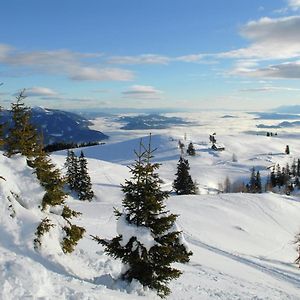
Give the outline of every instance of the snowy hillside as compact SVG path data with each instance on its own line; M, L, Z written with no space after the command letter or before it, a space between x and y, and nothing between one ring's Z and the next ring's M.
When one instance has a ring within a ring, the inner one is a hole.
M278 162L285 163L294 157L300 157L300 141L286 136L271 139L264 136L246 135L241 133L232 135L224 134L219 139L227 147L223 153L210 150L206 132L192 130L187 139L194 142L197 156L188 158L190 163L192 177L199 183L200 195L180 196L172 194L167 201L167 207L170 211L179 215L177 224L183 232L184 237L194 254L188 264L176 264L177 268L183 271L183 275L177 280L170 283L172 293L167 299L300 299L300 271L293 262L297 255L293 241L296 234L300 232L300 200L298 195L288 196L270 193L258 194L217 194L218 183L223 183L227 175L232 180L249 180L250 169L253 165L262 171L263 179L267 172L266 167ZM140 138L122 138L107 144L82 149L88 160L88 165L96 197L92 202L82 202L70 196L66 199L69 206L83 214L74 222L86 228L85 236L79 243L74 253L65 255L60 248L56 231L52 230L46 238L47 246L40 252L36 252L33 247L34 232L42 217L39 207L44 192L21 156L9 159L0 154L0 175L5 177L6 181L0 179L0 299L159 299L154 292L145 290L136 282L129 285L117 279L122 267L120 263L105 255L103 247L93 242L89 235L97 235L103 238L110 238L116 235L116 222L112 207L121 207L122 195L120 184L130 177L126 165L133 162L134 157L133 150L137 148ZM154 160L162 164L159 173L164 181L162 187L170 191L180 152L178 148L178 138L183 136L181 131L171 132L153 136L153 148L158 147ZM66 151L62 151L52 155L53 160L63 169ZM284 155L284 147L288 143L292 150L292 156ZM232 161L233 152L238 157L237 162ZM14 198L11 192L20 196Z

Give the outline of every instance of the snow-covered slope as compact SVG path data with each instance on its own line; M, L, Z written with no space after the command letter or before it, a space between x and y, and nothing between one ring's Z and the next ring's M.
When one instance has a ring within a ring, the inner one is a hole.
M285 144L289 144L295 156L300 156L300 142L292 139L270 139L261 136L227 135L221 138L226 147L226 151L219 153L209 150L205 134L194 134L192 139L196 147L196 157L189 158L192 176L199 184L202 195L180 196L172 195L166 203L170 211L179 214L178 225L183 231L184 236L194 254L188 264L176 266L184 272L179 279L170 283L172 293L167 299L300 299L300 271L293 262L297 254L293 242L295 234L300 232L300 207L299 196L287 196L268 193L259 195L251 194L216 194L215 188L228 176L234 180L241 177L247 179L251 166L260 167L264 176L264 168L277 162L283 163L293 158L283 154ZM72 255L63 254L56 240L60 237L54 231L45 239L49 246L39 253L32 249L35 229L42 217L39 206L43 195L43 191L23 158L19 157L8 159L0 154L0 174L7 179L0 182L0 299L157 299L155 293L143 290L139 284L135 283L128 285L116 279L120 273L122 267L120 263L105 255L103 248L90 239L90 234L110 238L116 234L116 222L112 207L120 207L123 196L119 184L124 182L129 175L126 165L134 160L133 149L138 147L139 139L127 139L120 142L82 149L88 159L88 165L96 197L92 202L81 202L70 196L67 201L70 207L83 213L75 222L86 228L87 232ZM162 164L159 172L164 181L163 185L164 189L170 189L179 156L177 135L153 135L153 146L158 148L154 159ZM59 167L63 168L65 152L63 151L51 156ZM238 162L232 162L232 153L237 154ZM17 200L13 198L11 191L21 197Z

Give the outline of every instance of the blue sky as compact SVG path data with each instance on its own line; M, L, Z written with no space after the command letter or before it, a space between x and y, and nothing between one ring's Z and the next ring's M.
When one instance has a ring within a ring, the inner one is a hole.
M10 0L1 2L0 63L0 81L4 83L0 88L0 97L3 106L7 106L13 99L17 91L26 87L27 104L66 109L102 109L106 107L161 108L188 109L244 109L261 110L289 104L300 104L300 0L150 0L25 0Z

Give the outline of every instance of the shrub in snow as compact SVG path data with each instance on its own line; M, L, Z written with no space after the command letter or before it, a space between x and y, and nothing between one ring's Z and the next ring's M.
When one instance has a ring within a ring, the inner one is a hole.
M159 168L159 164L150 162L152 155L155 150L151 150L150 143L147 149L141 142L139 152L135 152L137 158L134 164L130 169L132 175L131 179L126 181L122 188L125 196L122 202L124 210L123 212L115 211L118 220L117 227L118 235L111 240L108 240L97 237L93 237L96 241L105 247L105 252L114 257L120 259L126 266L122 278L129 281L136 279L143 285L155 290L159 296L164 297L170 293L167 283L171 280L179 277L182 271L171 267L171 263L178 262L184 263L189 261L189 256L193 254L187 249L181 238L182 234L175 226L177 215L171 214L165 208L164 202L169 196L169 192L161 190L159 177L156 171Z
M49 218L44 218L38 226L37 229L35 233L36 237L34 240L34 248L37 250L41 247L42 243L41 244L41 239L44 234L50 231L51 228L55 226L56 225L52 224Z
M194 143L190 142L187 149L187 154L191 156L195 156L196 152L195 154L195 149L193 144Z
M285 152L288 156L290 153L289 145L286 145Z
M193 181L189 172L190 169L188 161L181 156L178 163L177 168L177 172L175 175L177 176L173 183L173 187L176 193L180 195L195 194L197 193L197 186Z

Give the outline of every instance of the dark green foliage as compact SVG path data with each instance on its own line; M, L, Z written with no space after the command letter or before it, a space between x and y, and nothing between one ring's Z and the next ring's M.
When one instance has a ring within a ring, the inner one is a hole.
M71 253L73 252L75 247L78 243L78 241L82 238L85 231L85 229L76 225L72 224L69 224L69 226L66 226L62 229L65 231L66 235L63 240L62 243L62 248L65 254L66 253Z
M79 159L79 171L76 177L77 184L76 189L78 193L78 196L80 200L87 200L91 201L94 196L94 192L92 190L92 186L90 177L88 173L87 165L87 161L82 151L81 152Z
M149 229L155 243L149 250L138 240L136 236L132 236L125 246L121 243L122 239L122 235L117 236L111 240L107 240L97 237L93 237L96 241L105 247L105 252L111 256L119 259L128 266L127 271L122 274L122 278L129 281L136 279L143 285L156 290L159 296L164 297L170 293L167 283L171 280L179 277L182 272L170 266L173 262L179 262L184 263L189 261L189 257L192 253L188 252L180 240L181 233L174 226L177 216L166 211L164 202L169 196L169 192L161 190L160 183L160 179L156 171L159 167L159 164L150 162L152 155L155 150L151 150L150 143L148 148L144 147L141 141L140 147L140 151L136 154L137 158L134 164L130 169L132 175L131 179L126 181L122 188L125 196L122 202L124 210L123 213L115 210L116 218L123 218L123 221L137 228Z
M74 148L89 147L89 146L102 145L106 143L102 142L95 141L93 142L75 143L67 143L59 142L47 145L44 148L45 152L51 152L68 149Z
M178 163L177 168L177 172L175 175L177 176L173 183L173 187L177 195L197 194L197 187L195 183L193 181L189 172L190 169L188 161L181 156Z
M300 184L299 177L298 173L300 169L300 159L296 160L294 159L292 163L291 168L287 163L286 166L281 168L279 164L276 165L276 170L274 165L270 175L270 182L271 190L277 192L283 192L287 194L288 195L295 190L295 189L300 188Z
M66 169L67 167L66 178L67 182L71 190L77 190L77 187L76 182L79 171L79 165L78 158L72 150L68 150L65 165Z
M82 151L79 158L75 154L72 150L68 151L65 165L67 169L66 178L67 181L71 190L73 190L77 193L80 200L87 200L91 201L94 196L94 192L92 190L92 186L90 177L88 173L87 165L87 161Z
M44 218L38 226L36 231L35 233L36 237L34 240L34 247L37 251L41 246L41 238L45 233L50 231L51 228L55 226L55 225L51 223L50 219L46 218Z
M195 156L196 152L195 154L195 149L193 144L194 143L190 142L187 149L187 154L191 156Z
M262 193L262 185L261 180L260 173L259 171L255 172L255 168L253 166L252 170L249 184L248 185L248 192L253 193Z
M71 219L71 218L80 216L82 214L79 212L77 212L71 209L67 206L65 205L63 209L62 216L65 219Z
M11 110L13 123L11 128L9 129L8 136L5 143L6 149L6 155L9 157L15 154L20 153L30 159L33 155L33 149L35 148L37 140L37 133L35 128L30 122L30 117L31 115L29 107L25 106L24 102L23 102L26 97L23 90L17 97L17 101L11 105Z
M34 168L38 179L41 185L45 188L46 192L43 198L42 205L43 211L47 206L51 206L62 205L64 202L66 195L63 189L65 183L61 176L59 169L55 168L55 165L51 161L49 156L43 149L42 142L39 142L35 148L34 153L35 157L32 163L32 167Z

